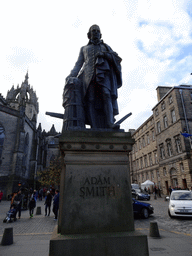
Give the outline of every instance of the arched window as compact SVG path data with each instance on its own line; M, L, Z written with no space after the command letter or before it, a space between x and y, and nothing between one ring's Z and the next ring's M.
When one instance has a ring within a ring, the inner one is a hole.
M0 164L1 162L2 153L3 149L3 145L5 136L5 134L3 126L0 125Z

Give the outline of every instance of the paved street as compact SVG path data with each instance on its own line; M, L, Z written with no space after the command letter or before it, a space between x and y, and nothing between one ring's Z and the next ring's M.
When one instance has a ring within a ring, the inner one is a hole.
M158 226L171 232L177 232L185 234L192 237L192 218L187 218L189 219L184 218L180 219L176 218L177 219L171 219L168 215L168 206L169 202L168 201L164 201L164 198L158 198L155 201L153 197L152 197L150 201L146 201L152 204L155 210L154 209L154 214L150 216L148 220L140 219L136 219L135 222L135 227L138 228L145 228L149 227L151 221L156 221L158 224Z
M167 213L168 201L164 201L163 197L155 200L152 197L149 202L155 207L155 212L148 220L137 218L135 220L135 229L148 236L148 243L150 256L154 256L158 255L165 256L192 256L192 219L170 219ZM0 204L0 242L4 231L5 227L13 227L13 236L14 244L9 246L0 246L0 256L7 256L13 255L20 256L48 256L49 248L49 241L54 228L57 223L53 219L53 212L49 218L44 216L44 201L41 202L37 201L37 206L41 206L42 215L36 215L30 220L28 211L22 211L21 219L9 224L3 223L3 221L9 208L10 202L6 201L2 201ZM158 223L159 230L161 237L160 239L149 237L149 229L151 220Z

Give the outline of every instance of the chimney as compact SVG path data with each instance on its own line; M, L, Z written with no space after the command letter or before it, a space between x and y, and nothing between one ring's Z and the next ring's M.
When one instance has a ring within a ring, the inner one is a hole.
M159 86L156 88L157 92L157 95L158 103L165 95L172 87Z

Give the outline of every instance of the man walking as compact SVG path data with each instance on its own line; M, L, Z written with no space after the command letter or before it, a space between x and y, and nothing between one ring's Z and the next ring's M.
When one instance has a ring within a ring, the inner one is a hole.
M23 196L22 197L21 191L18 191L17 195L14 197L14 202L13 200L14 204L18 207L16 209L18 213L18 217L20 220L21 214L21 208Z
M57 188L55 191L55 195L53 199L53 210L54 216L55 214L54 220L57 220L59 207L59 191Z

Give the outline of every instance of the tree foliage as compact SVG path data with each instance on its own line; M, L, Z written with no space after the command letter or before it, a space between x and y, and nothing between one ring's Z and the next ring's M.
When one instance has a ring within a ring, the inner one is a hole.
M50 162L50 166L48 167L43 171L38 173L38 180L41 184L43 186L54 186L52 187L59 186L60 184L60 178L62 166L61 163L61 158L60 156L58 157L54 157Z

